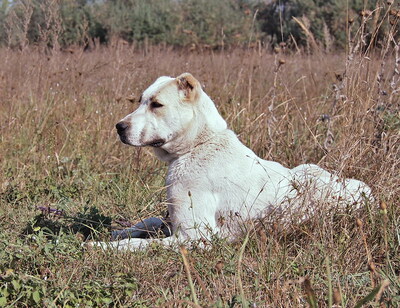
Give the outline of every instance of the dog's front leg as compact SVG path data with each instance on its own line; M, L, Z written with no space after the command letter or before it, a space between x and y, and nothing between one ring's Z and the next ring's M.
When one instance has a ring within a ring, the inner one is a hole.
M91 247L98 247L104 249L104 250L109 249L115 249L121 251L131 251L142 250L146 249L149 245L156 244L161 245L165 247L176 249L179 245L184 245L189 241L174 235L169 237L161 239L152 238L148 239L138 238L130 238L116 241L106 242L90 242L86 243L86 246Z
M208 226L204 225L190 224L191 225L181 225L175 230L173 235L165 238L127 238L125 239L107 242L89 242L84 245L88 247L98 247L104 249L113 249L121 251L130 251L143 250L152 245L153 244L160 245L167 248L177 249L178 247L183 245L190 247L197 246L195 247L205 248L210 240L212 234L213 234Z
M173 227L173 234L179 234L181 238L189 239L189 241L197 246L203 247L209 242L210 242L213 235L219 234L220 230L217 224L216 216L219 200L218 195L211 192L211 189L207 190L189 190L190 192L181 189L181 190L172 191L179 197L169 198L168 202L169 204L168 209L169 217Z
M219 233L219 229L215 219L216 208L217 208L216 196L209 192L200 192L202 193L186 194L187 198L182 198L179 200L170 200L169 212L172 224L173 235L162 239L154 238L127 238L115 241L107 242L90 242L85 245L92 247L100 247L104 249L130 250L131 251L144 249L150 245L156 243L165 247L177 248L181 245L190 246L196 246L204 248L211 239L212 235ZM149 226L153 227L158 224L158 219L152 224L153 220L149 220Z

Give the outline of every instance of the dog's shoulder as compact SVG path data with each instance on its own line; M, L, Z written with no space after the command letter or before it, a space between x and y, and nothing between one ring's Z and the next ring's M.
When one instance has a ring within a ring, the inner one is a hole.
M257 156L248 148L241 143L234 132L228 129L213 135L206 141L196 146L188 153L171 162L169 166L169 177L183 179L181 178L187 177L191 179L203 177L211 178L220 176L221 171L226 174L230 172L230 170L240 170L245 165L247 160L252 160L257 159Z

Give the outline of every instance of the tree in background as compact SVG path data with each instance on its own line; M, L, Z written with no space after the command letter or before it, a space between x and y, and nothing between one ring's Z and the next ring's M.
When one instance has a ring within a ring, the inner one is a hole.
M107 29L109 34L123 38L128 41L142 41L146 39L154 43L165 42L172 45L183 46L193 44L207 44L213 46L218 46L224 41L228 44L248 39L252 20L248 10L241 6L241 1L233 0L222 0L218 1L208 0L187 0L183 1L173 0L113 0L104 3L99 18Z
M142 41L146 39L150 39L154 43L166 42L173 43L174 35L174 29L178 21L178 13L172 1L166 0L116 0L112 1L107 1L102 5L98 4L99 12L96 17L98 21L107 30L108 40L112 36L120 37L128 41Z
M227 0L216 1L210 0L118 0L99 1L79 0L21 0L10 3L4 0L1 13L4 17L2 21L8 18L10 22L0 24L0 39L2 44L8 44L12 47L26 45L26 42L35 44L44 42L49 47L87 44L89 40L97 38L102 42L107 42L113 37L118 37L131 42L142 42L146 40L154 44L163 42L177 46L196 44L202 45L207 44L213 47L243 42L255 36L249 35L254 28L252 15L248 7L241 5L247 1ZM7 32L12 36L10 40L6 40Z
M248 6L246 6L246 2L230 0L211 1L205 0L189 0L181 2L181 20L179 32L189 34L181 40L184 43L197 43L201 42L208 45L217 46L248 42L251 37L253 29L252 26L253 16Z
M398 33L399 10L393 6L390 18L391 26L388 22L380 23L388 18L388 8L392 8L393 0L370 2L362 0L274 0L270 1L248 0L72 0L17 0L13 1L1 0L0 15L0 44L12 47L24 48L30 44L38 44L47 48L57 49L73 45L87 46L94 39L106 44L114 37L137 43L146 42L153 44L164 43L175 46L188 46L214 48L229 46L246 45L257 40L271 46L281 42L291 43L287 45L306 46L310 44L328 50L332 48L342 48L348 45L348 39L357 31L363 31L367 45L379 46L381 39L390 27L398 27L390 33Z
M0 42L5 42L6 40L5 22L7 11L9 4L8 5L8 0L2 0L0 3Z
M383 32L386 31L385 27L378 27L379 21L388 17L384 15L392 1L378 1L373 3L360 0L349 1L347 0L274 0L267 4L260 7L259 21L261 30L272 44L283 42L294 42L298 45L305 45L309 39L305 29L308 30L315 40L327 46L331 40L336 48L342 48L347 45L348 30L358 31L363 26L365 32L371 34L365 38L370 41L374 37L375 42L379 42L379 38L383 36Z

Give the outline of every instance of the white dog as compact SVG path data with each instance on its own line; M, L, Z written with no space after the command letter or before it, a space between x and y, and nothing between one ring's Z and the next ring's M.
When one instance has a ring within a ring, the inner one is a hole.
M203 90L198 81L190 73L185 73L176 78L160 77L142 95L138 109L121 120L116 127L122 143L138 147L151 146L158 158L168 163L169 167L166 180L168 209L173 235L162 239L127 238L109 243L103 242L96 242L91 245L133 250L146 247L150 243L156 241L164 245L207 239L214 235L235 239L241 234L245 222L257 220L277 212L287 221L297 214L302 212L300 220L305 214L299 209L309 207L313 213L313 207L321 201L343 206L362 202L364 197L371 196L370 188L362 182L351 179L342 180L317 166L309 164L301 165L293 169L288 169L276 162L262 160L252 151L240 142L234 132L228 129L225 121L218 112L213 102Z

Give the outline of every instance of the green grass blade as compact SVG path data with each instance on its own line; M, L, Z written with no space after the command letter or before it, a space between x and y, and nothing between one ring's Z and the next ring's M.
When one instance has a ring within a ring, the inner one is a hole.
M379 291L381 287L380 284L379 286L373 289L369 294L359 301L356 304L354 308L359 308L363 305L369 302L374 299L377 294Z

